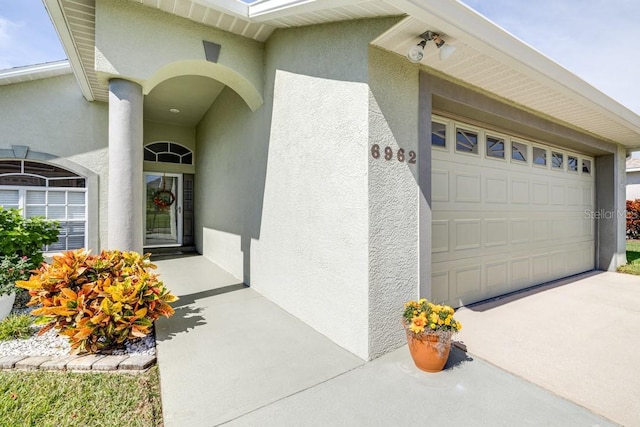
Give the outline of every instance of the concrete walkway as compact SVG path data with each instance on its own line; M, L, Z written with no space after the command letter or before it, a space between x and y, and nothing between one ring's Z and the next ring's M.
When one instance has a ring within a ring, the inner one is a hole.
M386 426L404 425L525 426L553 425L572 426L608 426L614 424L584 408L470 354L454 349L445 370L435 375L416 370L405 346L376 360L366 363L333 343L243 284L201 256L157 261L162 279L173 292L181 296L174 318L157 321L156 330L165 427L226 425L233 426Z

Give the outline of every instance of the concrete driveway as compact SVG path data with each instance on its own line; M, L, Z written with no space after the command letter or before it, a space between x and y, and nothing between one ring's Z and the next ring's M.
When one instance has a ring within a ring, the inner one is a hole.
M457 337L466 344L468 352L493 364L625 426L640 426L640 303L640 277L610 272L593 272L532 290L486 303L460 309L455 315L463 324L463 329Z

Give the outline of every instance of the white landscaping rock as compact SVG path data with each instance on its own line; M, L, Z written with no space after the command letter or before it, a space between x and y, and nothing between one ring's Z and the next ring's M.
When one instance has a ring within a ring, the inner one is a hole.
M0 357L9 356L65 356L70 353L71 348L66 337L62 337L58 335L56 330L52 329L40 336L36 334L28 339L18 339L6 341L0 341ZM155 356L155 339L152 333L146 337L132 341L125 341L125 348L113 351L111 354L116 355L138 355Z

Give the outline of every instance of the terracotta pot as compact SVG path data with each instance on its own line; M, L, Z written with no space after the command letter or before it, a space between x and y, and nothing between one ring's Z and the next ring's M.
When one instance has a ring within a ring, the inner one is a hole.
M12 309L16 295L14 291L13 293L6 295L0 295L0 321L7 317L10 313Z
M416 366L420 369L427 372L438 372L442 370L447 362L451 346L451 339L442 339L438 334L423 334L417 335L405 328L407 338L408 346L412 357Z

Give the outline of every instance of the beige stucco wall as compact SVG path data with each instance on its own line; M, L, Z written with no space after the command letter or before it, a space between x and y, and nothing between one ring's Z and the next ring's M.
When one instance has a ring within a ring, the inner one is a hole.
M84 99L72 74L62 76L0 87L0 151L11 149L11 145L21 145L29 147L29 158L36 160L46 160L82 174L82 169L88 170L93 177L88 201L97 204L89 206L89 246L94 250L98 250L106 243L107 227L107 207L108 157L107 143L108 109L106 104L97 102L91 103Z
M640 171L636 172L626 172L626 200L633 200L640 199Z
M276 31L266 44L265 106L253 113L234 92L226 88L197 128L198 159L196 180L198 247L205 255L231 271L259 292L363 359L370 359L370 317L379 315L379 311L370 312L369 193L370 93L368 83L368 43L393 24L396 19L349 22ZM385 335L389 329L398 330L398 312L378 324L383 328L375 334ZM384 115L372 121L382 130ZM410 172L402 177L415 182ZM378 296L373 298L375 304L385 298ZM395 279L385 286L397 286ZM388 290L378 286L376 292ZM415 277L409 286L415 287Z
M400 316L404 302L419 297L420 279L419 223L420 217L419 206L418 163L408 164L410 150L418 154L418 103L419 99L418 68L405 59L372 46L369 52L369 146L376 144L380 147L380 156L377 160L367 151L369 174L369 281L370 357L376 357L402 345L406 342L400 321ZM385 147L391 147L393 155L392 160L385 160ZM405 161L399 162L397 155L399 149L405 149ZM429 272L425 272L423 279L430 280ZM430 224L430 217L423 220Z
M367 206L367 171L366 167L367 123L366 47L371 33L360 23L343 23L277 31L266 45L266 98L270 106L269 152L262 221L261 237L251 252L263 261L257 267L253 283L257 290L337 343L364 359L368 359Z
M225 88L197 127L197 145L195 193L196 247L204 255L238 277L239 282L254 284L250 276L253 263L250 257L250 246L253 240L259 239L268 145L268 139L263 125L264 109L252 112L240 97L232 90Z
M154 9L135 2L120 0L96 0L96 56L95 65L99 78L104 82L113 77L120 77L136 81L142 85L145 95L156 84L179 73L213 77L234 88L255 108L262 102L260 95L263 91L263 43L229 33ZM203 40L222 45L217 63L206 62Z

